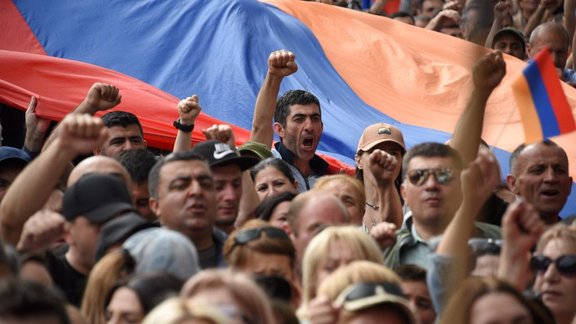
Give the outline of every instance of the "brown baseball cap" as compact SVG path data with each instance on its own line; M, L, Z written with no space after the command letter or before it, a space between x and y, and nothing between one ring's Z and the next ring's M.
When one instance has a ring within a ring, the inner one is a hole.
M398 144L402 148L403 154L406 151L403 136L400 130L396 127L389 124L383 123L378 123L369 126L365 129L360 138L357 151L368 151L377 145L381 143L388 142L392 142Z

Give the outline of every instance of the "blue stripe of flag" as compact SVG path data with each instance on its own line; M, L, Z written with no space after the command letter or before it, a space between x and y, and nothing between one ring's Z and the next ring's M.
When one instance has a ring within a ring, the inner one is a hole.
M523 72L529 86L532 97L540 122L544 138L555 136L560 134L560 129L548 94L540 71L537 62L531 61L526 67Z

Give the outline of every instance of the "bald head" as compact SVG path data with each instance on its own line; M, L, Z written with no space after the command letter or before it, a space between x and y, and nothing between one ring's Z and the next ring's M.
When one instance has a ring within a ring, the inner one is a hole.
M568 55L568 51L570 44L570 36L561 23L549 22L540 25L535 29L530 36L528 51L530 58L532 58L543 49L547 47L553 59L555 67L559 69L564 69Z
M298 267L300 267L303 254L311 239L323 229L328 226L347 225L351 221L347 210L337 197L330 193L313 190L298 195L292 202L287 216L292 232L292 239L296 250Z
M69 176L67 185L69 186L73 184L84 175L93 173L102 174L108 174L118 176L127 186L131 193L133 185L129 174L125 168L116 160L110 157L102 156L92 156L81 161L72 171Z

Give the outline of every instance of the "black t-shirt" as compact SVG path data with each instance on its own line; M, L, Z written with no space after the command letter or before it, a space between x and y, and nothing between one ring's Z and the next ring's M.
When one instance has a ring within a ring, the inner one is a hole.
M68 302L78 307L80 307L87 280L87 276L75 270L68 262L65 257L66 254L58 255L53 252L47 252L46 255L47 266L56 286L63 292L66 297Z

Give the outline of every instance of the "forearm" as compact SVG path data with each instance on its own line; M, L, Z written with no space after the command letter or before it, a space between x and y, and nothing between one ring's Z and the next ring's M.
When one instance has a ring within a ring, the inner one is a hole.
M273 135L273 130L272 125L275 108L278 94L279 94L282 77L278 77L267 73L266 77L257 97L254 112L250 141L261 143L267 145L268 147L272 147Z
M397 228L401 227L403 221L403 217L402 206L400 196L394 185L394 183L390 183L388 186L379 188L379 222L386 222L393 223Z
M384 7L387 1L388 0L376 0L371 6L369 10L370 13L376 14L380 14L384 13Z
M235 224L236 229L241 226L246 222L254 217L254 212L260 201L255 189L254 184L250 175L250 171L244 171L242 178L242 186L243 190L239 206L239 212Z
M486 40L485 45L486 48L492 48L493 46L493 42L494 36L501 28L502 30L502 23L500 19L494 19L494 20L489 33Z
M530 39L530 36L532 32L536 27L542 23L546 9L541 4L537 9L531 16L526 25L524 29L524 34L527 39Z
M576 0L564 0L564 25L569 34L571 40L574 38L575 20ZM574 51L574 49L572 46L572 50Z
M491 91L474 89L467 105L464 111L458 121L450 143L451 146L460 153L462 160L464 166L474 160L477 154L480 143L483 126L486 104L490 95Z
M500 260L497 274L498 278L508 282L512 285L519 291L523 291L528 285L530 280L529 259L529 252L514 252L505 240L500 256Z
M40 210L49 197L60 178L67 168L69 163L75 156L75 154L68 153L60 148L59 142L62 140L58 138L36 159L27 166L19 175L10 187L0 205L0 232L4 240L9 244L16 245L20 237L24 224L36 211Z
M189 150L192 148L192 132L184 132L178 129L173 149L173 152L181 152Z

